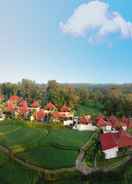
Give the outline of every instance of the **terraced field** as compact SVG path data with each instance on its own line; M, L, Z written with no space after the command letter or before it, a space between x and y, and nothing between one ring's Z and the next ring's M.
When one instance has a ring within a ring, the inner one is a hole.
M13 161L8 158L8 157L1 153L0 154L0 183L3 184L36 184L39 178L39 175L36 173L30 170L28 170L28 169L17 164Z
M26 124L18 123L6 123L2 122L4 123L0 123L0 144L5 146L11 149L17 157L27 160L31 163L44 168L51 169L65 168L74 166L77 155L80 148L82 146L88 141L93 133L91 132L78 132L74 130L68 129L62 129L33 128L29 128Z

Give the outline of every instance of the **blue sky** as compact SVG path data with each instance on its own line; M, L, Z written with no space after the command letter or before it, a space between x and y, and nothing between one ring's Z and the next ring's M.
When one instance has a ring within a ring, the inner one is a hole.
M76 9L84 4L92 3L90 2L92 1L84 0L24 0L20 1L16 0L5 0L1 1L0 12L0 21L1 25L0 34L0 82L10 81L15 82L19 81L23 78L27 78L41 82L45 82L54 79L60 82L77 82L100 83L128 83L132 82L132 37L123 38L123 36L118 31L111 34L96 43L90 43L88 40L90 36L86 32L85 36L75 36L62 30L60 26L60 22L66 25L67 22L74 13ZM132 0L104 0L103 2L109 6L111 11L117 11L123 18L126 21L132 22L132 13L131 9L132 5ZM95 33L89 32L93 35Z

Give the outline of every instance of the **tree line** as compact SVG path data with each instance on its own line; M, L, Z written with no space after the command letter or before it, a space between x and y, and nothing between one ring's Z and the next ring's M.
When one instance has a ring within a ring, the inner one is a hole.
M15 95L19 96L26 100L30 105L34 100L38 101L41 106L43 106L49 102L50 101L59 107L65 104L69 106L74 110L76 115L90 114L94 116L95 116L101 113L105 115L127 116L131 117L132 115L132 86L131 84L127 85L99 85L77 84L61 84L53 80L47 82L49 83L45 84L39 84L34 81L26 79L22 79L22 81L17 83L1 83L0 86L0 95L3 95L5 101L9 99L10 96Z

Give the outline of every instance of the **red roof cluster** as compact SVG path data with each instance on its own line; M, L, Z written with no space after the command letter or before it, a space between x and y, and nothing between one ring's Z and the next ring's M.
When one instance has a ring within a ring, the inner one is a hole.
M102 150L105 150L110 149L116 147L121 148L128 147L132 147L132 136L130 136L127 132L123 131L121 131L117 133L109 133L101 134L100 139Z

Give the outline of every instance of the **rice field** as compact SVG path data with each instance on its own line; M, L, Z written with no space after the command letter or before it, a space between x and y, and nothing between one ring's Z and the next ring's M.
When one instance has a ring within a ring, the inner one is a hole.
M63 128L54 129L54 128L49 129L45 128L29 128L28 126L24 125L21 123L1 123L0 126L0 144L5 146L9 148L15 153L17 157L30 161L32 163L44 168L50 169L54 169L71 167L75 165L75 161L79 150L90 138L93 133L91 132L79 132L74 130Z

